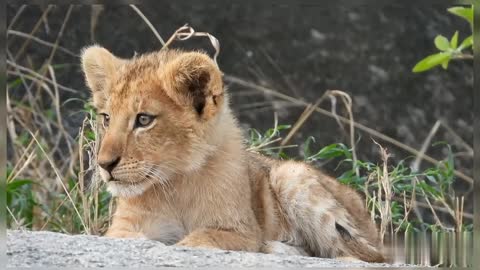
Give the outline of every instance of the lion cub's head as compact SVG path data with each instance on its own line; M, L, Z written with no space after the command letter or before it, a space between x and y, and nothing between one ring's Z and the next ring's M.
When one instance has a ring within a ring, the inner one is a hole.
M109 190L116 196L131 196L140 194L153 184L167 181L172 175L192 172L200 167L213 146L208 142L211 132L224 108L224 93L221 73L215 63L205 54L198 52L183 52L175 50L162 50L158 52L135 57L127 60L118 58L102 47L93 46L84 50L82 57L82 65L87 84L92 92L93 103L96 108L102 137L98 158L101 178L108 183Z

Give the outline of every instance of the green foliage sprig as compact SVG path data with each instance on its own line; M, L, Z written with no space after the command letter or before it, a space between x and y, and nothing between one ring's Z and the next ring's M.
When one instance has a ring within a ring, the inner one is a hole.
M439 52L426 57L417 63L414 67L412 71L416 73L429 70L437 66L441 65L443 69L447 69L450 61L457 59L473 59L473 54L465 53L465 51L473 46L473 34L467 37L458 46L459 36L458 30L456 31L450 39L442 35L437 35L434 40L434 43ZM468 21L473 33L473 6L468 7L454 7L447 9L450 13L463 18Z

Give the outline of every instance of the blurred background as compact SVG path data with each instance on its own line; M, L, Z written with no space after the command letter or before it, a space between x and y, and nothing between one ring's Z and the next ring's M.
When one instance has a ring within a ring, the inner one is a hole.
M458 45L471 34L471 27L466 19L447 11L447 5L351 4L347 5L331 4L226 4L219 0L201 4L193 1L158 1L154 4L133 7L126 5L104 6L43 6L7 5L7 83L8 137L7 194L10 228L45 229L70 233L102 233L107 225L113 202L102 188L91 190L96 142L94 113L88 104L89 92L85 84L79 61L81 49L96 42L120 57L130 58L134 55L161 49L163 45L149 25L153 26L165 42L179 27L187 24L199 32L207 32L216 37L220 44L218 63L225 76L232 107L246 133L252 148L274 156L307 160L365 194L367 207L386 232L407 231L411 228L461 232L471 230L472 217L473 115L473 62L468 47L444 69L438 66L421 73L412 73L412 68L425 57L438 52L442 45L433 44L439 34L445 36L453 47L451 38L458 30ZM215 51L208 38L194 37L184 41L173 41L172 48L202 49L213 55ZM391 194L378 194L388 181ZM387 176L381 173L384 163L389 169Z

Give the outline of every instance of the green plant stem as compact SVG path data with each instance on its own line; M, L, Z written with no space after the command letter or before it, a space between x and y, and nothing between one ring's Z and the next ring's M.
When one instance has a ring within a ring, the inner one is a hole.
M452 56L452 59L459 60L473 60L474 58L475 57L471 54L466 54L462 53L460 54L456 54Z

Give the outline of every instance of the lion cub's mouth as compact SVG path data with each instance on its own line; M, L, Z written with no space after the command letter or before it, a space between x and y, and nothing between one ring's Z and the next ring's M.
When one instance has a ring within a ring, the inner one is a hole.
M149 182L152 182L153 178L154 180L156 176L151 173L147 173L149 174L144 175L144 177L139 177L133 181L129 180L128 178L116 177L112 175L110 175L109 179L106 181L107 183L118 187L119 188L126 188L130 187L141 186Z
M112 179L108 180L108 183L113 183L118 185L127 186L133 186L137 185L142 184L151 178L148 176L144 178L137 181L132 182L132 181L117 179L119 178L110 178Z

